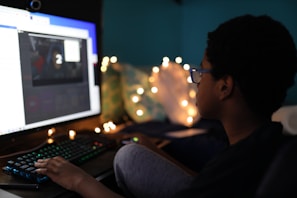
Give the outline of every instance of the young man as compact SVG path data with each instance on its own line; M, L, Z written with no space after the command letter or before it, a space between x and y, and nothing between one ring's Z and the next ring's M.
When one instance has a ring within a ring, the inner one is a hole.
M219 120L224 127L230 146L203 167L200 173L195 174L175 164L173 160L169 160L150 146L144 146L140 144L130 144L122 147L115 156L114 166L117 182L128 197L230 197L253 197L264 174L284 138L281 124L271 122L271 115L282 105L289 87L293 85L297 67L296 49L291 35L283 25L267 16L261 16L243 15L230 20L222 24L214 31L208 34L207 46L200 68L192 69L191 74L193 80L197 85L197 106L203 118ZM78 168L61 158L57 157L52 159L39 160L36 164L39 173L48 175L53 181L68 189L76 191L84 197L115 197L119 196L111 191ZM144 139L140 139L142 144L148 145Z

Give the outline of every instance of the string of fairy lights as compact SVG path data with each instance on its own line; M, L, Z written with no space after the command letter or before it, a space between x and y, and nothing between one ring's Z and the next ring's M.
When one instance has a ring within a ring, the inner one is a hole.
M187 95L179 97L180 101L179 102L180 107L187 113L179 115L184 117L180 118L185 120L184 125L191 126L195 120L194 118L198 116L198 112L196 107L193 101L195 101L196 92L195 88L197 87L193 85L191 78L189 74L189 69L192 67L188 64L182 64L182 57L176 57L173 62L166 55L162 60L162 64L159 66L153 66L151 72L152 72L148 79L151 84L150 90L146 90L140 85L135 89L135 93L131 95L131 101L134 103L140 103L142 97L146 91L150 91L154 94L157 94L159 90L158 86L154 85L155 80L155 76L159 73L161 69L165 69L171 67L172 67L172 62L179 64L181 68L183 68L187 82L192 85L188 90ZM113 64L117 63L118 60L116 56L112 56L110 57L106 56L102 58L101 67L101 72L103 73L107 71L109 66ZM143 109L140 108L135 111L136 116L140 116L144 115Z
M149 90L144 89L141 85L137 86L133 95L132 93L130 98L132 102L136 104L141 102L143 96L145 92L149 91L154 94L158 94L159 88L154 82L156 81L156 77L161 70L167 69L173 66L172 62L173 63L180 65L184 72L186 80L190 87L188 90L187 94L183 95L179 95L179 102L178 100L179 107L184 113L177 114L182 117L178 119L183 120L185 125L190 126L197 120L197 117L199 117L197 109L193 101L195 101L196 91L189 74L189 69L192 67L188 64L182 64L182 57L177 57L172 61L166 56L162 58L162 62L160 66L152 66L151 74L148 78L149 83L150 81L151 86ZM102 124L102 127L97 126L94 130L95 133L108 133L116 131L117 125L111 120ZM112 57L105 56L102 60L100 69L102 73L105 73L112 64L116 64L118 62L118 58L115 56L110 56ZM49 143L54 140L51 138L55 132L56 128L52 128L48 130L48 141ZM136 116L144 116L144 109L140 108L135 111ZM76 130L69 130L69 138L74 139L76 135Z

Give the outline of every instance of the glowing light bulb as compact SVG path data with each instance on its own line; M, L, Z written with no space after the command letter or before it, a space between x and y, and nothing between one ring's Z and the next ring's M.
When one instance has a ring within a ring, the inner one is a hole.
M142 95L144 93L144 89L141 87L136 90L137 94Z
M138 116L142 116L144 114L143 110L140 109L136 111L136 115Z
M163 56L163 59L162 66L166 68L167 66L168 68L170 59L169 58L165 56L164 58Z
M50 128L52 129L48 129L48 136L51 136L55 133L56 129L54 128Z
M184 107L188 105L188 101L186 100L182 100L181 105Z
M101 133L101 129L98 127L97 127L94 129L95 133Z
M136 103L140 101L140 97L137 95L133 95L131 99L133 103Z
M110 128L106 128L103 130L107 133L108 133L112 130Z
M190 69L190 65L188 64L184 64L183 67L184 70L189 70Z
M117 57L116 56L112 56L110 59L111 64L112 63L116 63L117 61Z
M76 131L72 130L69 130L69 139L74 140L76 135Z
M169 62L171 60L166 56L164 57L163 58L163 62Z
M176 63L180 64L182 62L182 58L180 57L176 57L175 60Z
M189 94L190 98L195 98L196 96L196 91L192 89L189 91Z
M107 56L106 56L102 58L101 64L105 66L108 65L109 61L109 57Z
M54 141L54 139L52 138L48 138L47 141L48 144L52 144Z
M156 87L152 87L151 90L152 93L157 93L158 92L158 88Z
M193 83L193 82L190 76L187 77L187 82L189 83Z
M167 68L169 66L169 62L162 62L162 66L165 68Z
M111 132L111 131L116 129L116 125L111 121L104 123L103 126L104 131L108 133Z
M109 128L113 130L117 129L116 128L116 125L111 121L109 121L108 124Z
M196 116L197 112L196 108L189 108L188 111L188 115L192 116Z
M152 68L152 72L157 73L160 71L159 67L155 66Z
M102 65L100 68L101 72L105 73L106 72L108 67L106 66L108 65Z
M187 123L192 123L193 121L193 117L189 117L191 116L187 117Z

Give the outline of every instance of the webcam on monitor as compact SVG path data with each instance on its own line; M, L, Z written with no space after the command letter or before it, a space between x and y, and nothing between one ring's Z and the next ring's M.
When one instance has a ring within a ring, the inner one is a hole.
M28 9L32 11L39 11L42 5L41 1L39 0L29 0L28 3Z

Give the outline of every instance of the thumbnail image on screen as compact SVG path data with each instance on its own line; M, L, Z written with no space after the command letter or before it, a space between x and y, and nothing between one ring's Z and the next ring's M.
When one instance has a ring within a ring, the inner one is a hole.
M21 63L22 65L22 75L25 113L26 123L30 123L70 114L90 109L88 81L86 39L71 38L52 35L48 35L25 32L20 32L19 35Z

